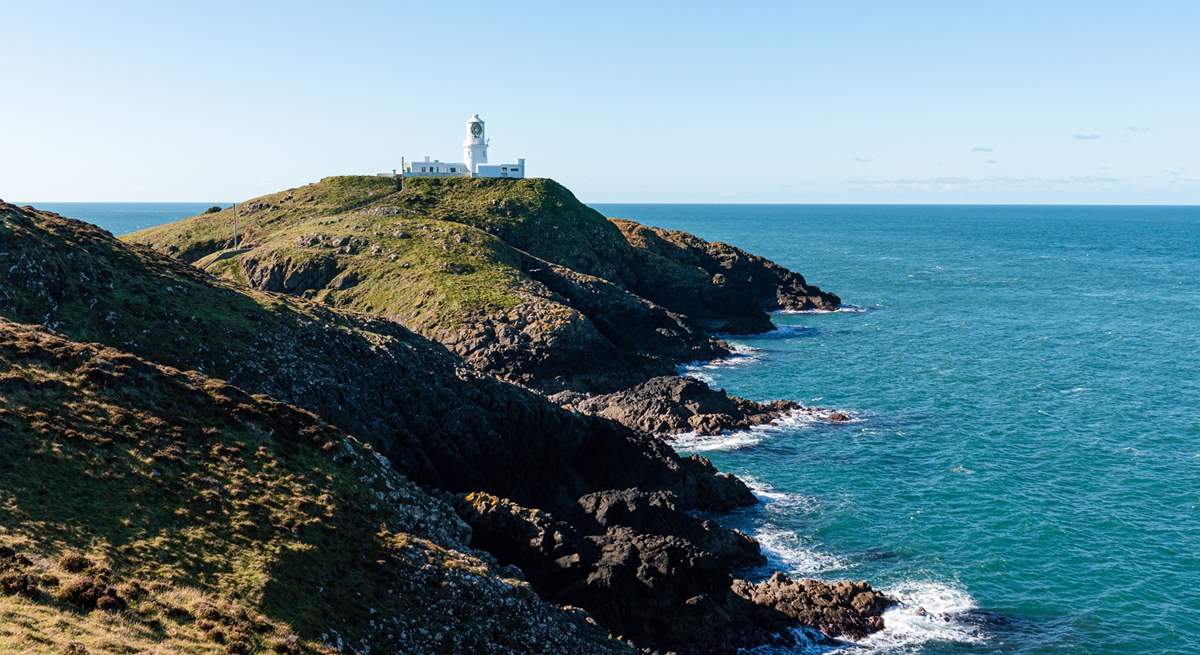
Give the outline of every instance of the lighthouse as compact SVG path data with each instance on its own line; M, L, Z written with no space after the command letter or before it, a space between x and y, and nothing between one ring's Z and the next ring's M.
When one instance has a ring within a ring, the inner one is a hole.
M487 152L488 142L485 133L484 121L475 112L466 122L466 135L463 143L465 163L445 162L425 156L423 161L407 161L402 158L402 174L405 178L426 177L465 177L488 178L508 178L519 179L525 177L525 159L519 157L515 163L488 164Z
M468 120L466 124L466 134L463 146L464 146L465 166L473 176L478 172L478 164L487 164L487 142L484 122L476 112Z

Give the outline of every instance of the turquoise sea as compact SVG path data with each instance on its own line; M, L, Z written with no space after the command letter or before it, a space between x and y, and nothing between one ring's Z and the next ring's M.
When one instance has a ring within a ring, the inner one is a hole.
M692 367L691 372L735 393L757 399L786 398L852 412L858 421L844 425L806 423L683 442L724 468L752 479L766 503L737 521L770 549L778 565L805 576L865 578L912 604L885 617L889 629L851 651L926 653L1200 653L1200 208L1132 207L601 205L602 212L732 243L791 267L862 311L776 315L779 332L736 340L744 354L729 365Z
M228 202L134 203L127 202L111 203L63 202L32 202L23 201L12 203L19 205L32 205L40 209L55 212L64 216L88 221L101 227L118 236L124 234L198 214L215 205L223 207L231 206Z
M853 413L853 423L833 425L793 420L776 427L708 438L684 438L679 445L749 479L765 503L726 519L761 539L777 566L807 577L867 579L907 602L884 618L889 628L864 642L838 649L847 653L1199 653L1200 635L1200 207L596 205L603 212L731 243L781 262L855 306L848 312L776 315L777 333L735 340L741 352L733 361L684 369L736 394L758 399L787 398ZM210 204L117 206L43 203L41 207L93 221L117 234L198 212Z

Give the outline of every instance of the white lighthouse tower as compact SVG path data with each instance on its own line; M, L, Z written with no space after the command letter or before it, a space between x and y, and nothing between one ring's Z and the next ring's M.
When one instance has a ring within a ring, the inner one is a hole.
M466 135L464 145L465 166L473 176L478 172L478 165L487 163L487 149L488 143L486 138L484 122L476 112L468 120L466 126Z
M466 135L463 145L465 163L444 162L425 156L423 161L407 161L402 158L402 175L406 178L433 177L463 177L520 179L525 177L525 159L519 158L513 163L488 164L487 150L489 145L485 133L484 122L477 113L471 115L466 124Z

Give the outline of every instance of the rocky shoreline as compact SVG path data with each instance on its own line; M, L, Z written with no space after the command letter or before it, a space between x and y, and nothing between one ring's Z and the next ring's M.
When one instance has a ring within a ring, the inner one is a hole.
M719 513L757 502L745 484L697 456L681 457L663 437L683 433L717 434L766 424L804 408L790 401L763 403L741 399L674 372L682 362L728 356L729 348L712 334L770 330L769 310L835 309L841 299L806 283L802 276L730 246L597 215L555 183L543 180L424 180L399 192L370 178L336 178L249 202L244 218L248 240L236 251L223 250L221 214L208 214L117 240L91 226L27 208L0 205L0 318L48 326L74 341L97 342L151 362L220 378L240 389L298 407L371 446L402 476L452 508L469 529L468 547L529 584L550 606L582 608L604 629L646 652L731 654L744 647L788 641L791 628L806 625L831 637L857 638L880 628L888 599L865 584L793 581L779 574L757 584L737 577L765 560L753 538L719 525ZM377 634L372 647L398 649Z

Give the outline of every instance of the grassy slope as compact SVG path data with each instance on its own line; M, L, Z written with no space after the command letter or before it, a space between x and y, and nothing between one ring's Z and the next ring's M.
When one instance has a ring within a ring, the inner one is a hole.
M514 247L541 258L614 281L622 280L621 263L629 259L629 248L619 231L599 213L583 205L564 187L549 179L537 178L516 180L453 178L406 179L404 191L397 192L391 178L355 176L325 177L320 182L254 199L241 205L240 218L246 243L313 217L326 217L359 209L384 206L394 208L404 215L464 224L491 233ZM125 240L150 245L189 262L232 245L232 209L216 213L200 215L184 221L155 227L125 236Z
M122 244L92 225L46 213L22 211L0 204L0 313L14 320L39 323L68 333L75 340L102 342L167 364L215 374L227 379L267 380L260 386L271 390L289 369L337 368L342 354L304 347L314 340L356 351L385 347L391 355L407 359L412 368L432 368L449 360L441 349L388 322L328 310L324 306L276 294L260 292L218 280L196 268L146 248Z
M619 231L601 215L578 202L565 188L548 179L503 180L457 178L408 180L400 193L389 178L342 176L256 199L242 205L243 243L267 247L270 255L286 258L305 257L301 237L362 237L373 248L355 263L364 267L360 279L379 283L374 289L349 294L345 303L367 312L396 315L419 324L431 321L428 307L422 316L408 316L408 308L421 301L451 311L450 319L513 307L533 294L547 297L550 293L521 273L531 263L519 251L610 280L621 280L619 262L629 259L628 246ZM148 245L191 263L231 245L232 209L128 234L125 241ZM235 256L208 267L238 279Z
M536 504L613 486L664 485L697 502L710 503L708 476L682 467L669 448L656 441L557 408L538 396L469 371L443 348L390 321L277 294L248 291L150 249L121 243L94 226L45 212L25 210L0 204L0 315L15 321L44 324L77 340L93 340L165 364L217 376L243 388L295 403L379 446L406 475L423 483L454 489L483 489ZM524 468L555 461L553 475L541 468L536 475L520 473ZM609 461L623 458L624 465L613 469Z
M108 348L68 342L44 330L0 320L0 512L0 651L14 652L132 652L157 648L161 652L322 652L341 639L354 648L406 652L526 652L541 643L587 652L618 650L585 622L540 603L525 583L508 579L464 547L467 531L450 508L424 494L360 444L303 411L195 374L160 367Z
M248 285L247 268L256 271L269 265L286 272L326 269L343 273L323 281L306 296L334 306L395 318L424 333L442 336L469 319L513 309L524 303L547 298L549 293L522 273L527 258L491 235L465 225L425 218L401 218L366 211L339 214L283 227L258 240L252 255L202 259L197 265L232 280ZM257 278L251 286L271 288L285 283L283 279L269 286Z
M547 287L547 260L618 282L629 272L622 262L632 260L630 247L616 227L552 180L410 179L401 193L388 178L337 177L242 204L246 249L226 250L232 218L228 212L203 215L129 235L124 240L175 255L237 283L312 297L333 306L388 317L445 344L479 368L526 383L572 375L584 368L577 359L604 353L603 362L617 371L648 366L666 373L675 362L656 364L636 356L620 358L613 342L644 346L652 359L675 347L691 357L696 339L673 342L663 334L685 331L662 311L629 294L624 306L654 325L643 335L625 335L603 311L586 303L598 292L575 288L584 298L566 298Z

